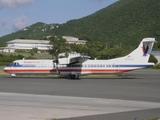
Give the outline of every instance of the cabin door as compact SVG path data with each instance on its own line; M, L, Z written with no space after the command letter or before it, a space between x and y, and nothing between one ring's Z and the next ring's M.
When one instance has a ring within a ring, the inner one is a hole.
M114 62L113 66L114 72L117 73L119 72L119 65L116 65Z

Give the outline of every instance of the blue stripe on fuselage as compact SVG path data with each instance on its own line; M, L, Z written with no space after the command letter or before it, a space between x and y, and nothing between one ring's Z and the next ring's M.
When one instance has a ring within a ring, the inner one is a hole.
M153 65L151 65L118 65L118 67L149 67Z
M84 65L86 66L83 66L84 68L88 67L87 68L97 67L95 68L105 68L116 67L114 68L124 67L128 68L130 67L134 68L132 67L139 68L137 67L142 68L153 66L150 64L142 64L144 65L138 64L140 65L136 64L137 65L131 64L83 64ZM17 65L10 65L7 67L30 67L35 68L36 66L37 65L29 64L24 64L20 65L21 64ZM77 64L72 65L74 66L70 65L72 66L67 66L70 67L83 67L82 66L82 64ZM45 65L42 66L45 67Z

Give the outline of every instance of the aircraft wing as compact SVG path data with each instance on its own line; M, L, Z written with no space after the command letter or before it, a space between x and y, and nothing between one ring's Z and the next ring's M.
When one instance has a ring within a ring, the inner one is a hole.
M58 60L60 65L61 64L71 64L78 63L82 63L89 59L90 57L91 56L77 55L75 56L70 56L66 58L59 58Z
M69 59L69 64L79 63L83 63L84 62L90 58L89 56L76 56L78 57L73 57Z

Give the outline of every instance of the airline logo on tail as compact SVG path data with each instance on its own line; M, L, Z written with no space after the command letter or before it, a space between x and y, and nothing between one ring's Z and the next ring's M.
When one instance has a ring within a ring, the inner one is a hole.
M145 47L144 43L142 48L143 54L143 56L147 56L148 50L149 50L149 46L147 44Z

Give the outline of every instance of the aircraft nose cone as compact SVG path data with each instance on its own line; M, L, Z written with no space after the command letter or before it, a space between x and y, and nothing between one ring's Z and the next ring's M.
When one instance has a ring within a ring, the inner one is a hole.
M7 67L6 67L2 69L4 70L2 71L7 72Z

